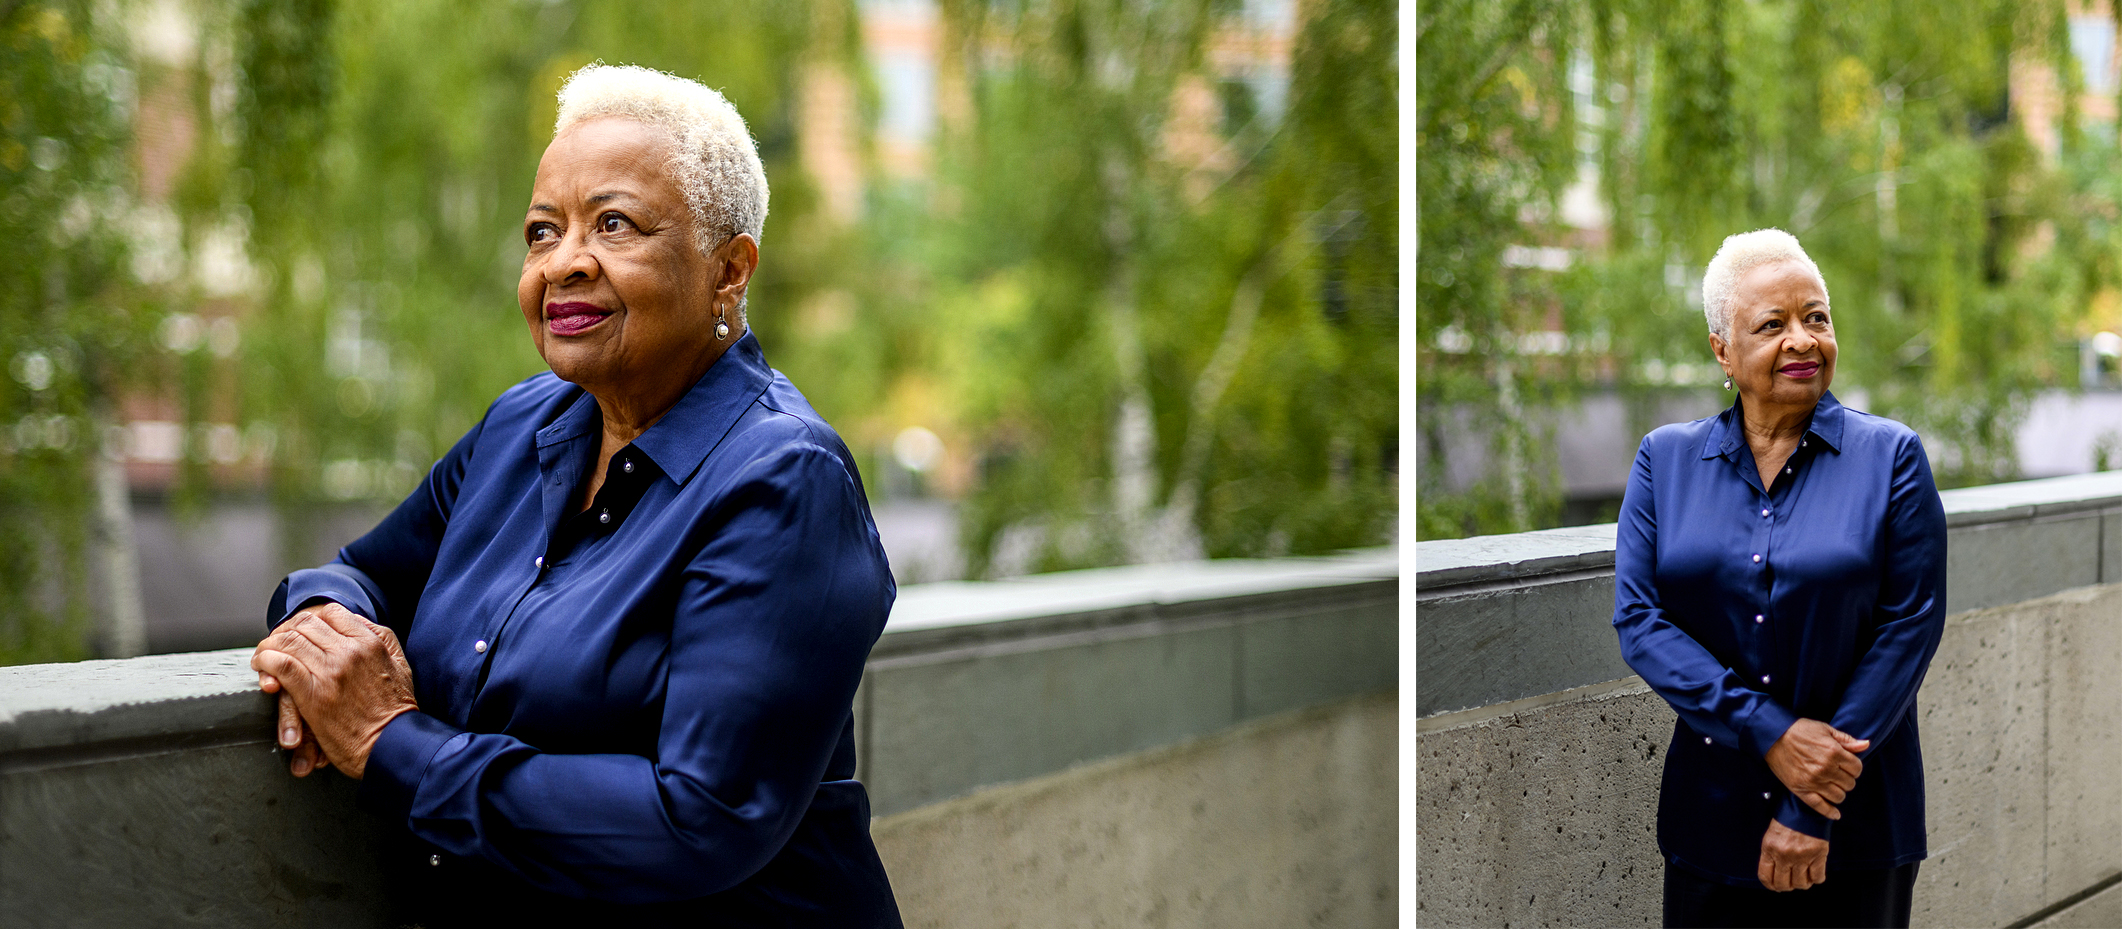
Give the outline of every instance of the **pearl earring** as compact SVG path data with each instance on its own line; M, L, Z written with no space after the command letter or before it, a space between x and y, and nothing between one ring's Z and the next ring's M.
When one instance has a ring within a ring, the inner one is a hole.
M1723 388L1728 391L1732 390L1733 384L1731 377L1727 375L1723 383Z
M718 311L717 320L715 328L715 335L718 341L725 340L728 338L730 329L726 321L723 317L724 309L718 306Z

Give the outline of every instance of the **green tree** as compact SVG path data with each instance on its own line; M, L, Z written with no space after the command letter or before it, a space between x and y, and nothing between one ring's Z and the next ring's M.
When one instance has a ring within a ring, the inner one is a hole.
M1263 115L1225 130L1239 163L1208 180L1167 149L1175 98L1189 81L1206 80L1205 41L1233 12L1204 2L1129 3L1064 2L1027 7L958 2L945 7L971 100L969 117L944 129L934 190L920 191L914 261L927 271L900 299L929 323L918 365L944 375L962 427L984 451L980 477L963 510L967 554L976 573L990 571L1013 531L1028 565L1046 569L1190 556L1322 551L1384 541L1393 523L1397 440L1394 12L1383 3L1325 5L1301 24L1283 116Z
M156 299L129 286L127 228L134 211L126 153L134 71L98 13L103 6L82 2L0 3L0 241L6 242L14 270L9 287L0 288L0 357L8 375L0 381L0 664L80 658L87 652L97 544L110 526L99 521L98 501L123 505L122 476L114 502L108 488L112 466L104 456L111 398L136 379Z
M2011 478L2013 429L2032 391L2065 383L2073 370L2057 361L2092 292L2113 281L2112 143L2080 133L2072 106L2081 79L2069 49L2065 4L1971 0L1847 5L1805 0L1558 0L1514 5L1435 3L1422 14L1419 156L1423 216L1418 335L1423 415L1442 420L1453 407L1501 416L1497 445L1520 440L1524 394L1494 372L1528 370L1517 354L1526 334L1560 321L1565 331L1603 336L1607 350L1539 361L1540 391L1551 404L1593 384L1638 394L1655 388L1644 372L1685 364L1707 374L1704 328L1691 287L1725 234L1774 225L1799 235L1822 268L1834 300L1842 345L1837 392L1864 391L1872 411L1907 421L1925 434L1946 484ZM1457 495L1426 475L1418 530L1424 537L1526 528L1554 517L1555 494L1497 482ZM2056 84L2060 152L2050 159L2031 140L2010 96L2015 61L2025 79ZM1590 235L1557 219L1566 190L1590 176L1609 221ZM1580 259L1567 273L1504 266L1506 246L1568 245Z

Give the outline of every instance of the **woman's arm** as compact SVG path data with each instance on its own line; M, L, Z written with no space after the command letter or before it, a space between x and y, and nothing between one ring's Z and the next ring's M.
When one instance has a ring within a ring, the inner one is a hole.
M419 487L373 529L341 550L332 561L318 568L297 570L284 579L269 601L265 615L270 630L303 608L324 601L336 602L368 620L392 628L400 638L408 634L410 622L431 570L468 463L484 424L483 418L432 467Z
M1920 439L1911 433L1896 450L1885 531L1884 569L1875 608L1876 637L1857 663L1843 697L1830 722L1834 728L1870 743L1858 756L1868 755L1893 734L1912 705L1942 635L1946 605L1947 528L1942 506ZM1788 796L1776 819L1802 832L1827 837L1826 818Z
M1738 675L1667 618L1656 586L1657 524L1650 453L1651 439L1645 438L1635 459L1620 513L1615 559L1616 601L1614 622L1624 660L1668 703L1688 726L1728 747L1742 747L1763 758L1798 718L1765 694L1747 687Z
M706 514L705 545L686 566L675 606L664 708L655 756L547 754L511 736L463 732L423 712L405 713L385 727L367 763L363 800L448 852L490 860L537 886L572 896L629 903L691 898L735 886L777 854L806 812L850 717L851 702L867 656L887 617L895 589L852 473L835 454L806 441L747 466L718 510Z

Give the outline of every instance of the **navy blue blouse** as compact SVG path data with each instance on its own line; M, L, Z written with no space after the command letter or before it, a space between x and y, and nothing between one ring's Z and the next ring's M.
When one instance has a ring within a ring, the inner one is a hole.
M1676 864L1729 883L1756 886L1761 839L1772 817L1792 829L1830 841L1828 870L1893 867L1926 857L1922 767L1914 699L1943 631L1947 525L1920 438L1900 423L1842 407L1829 393L1815 407L1808 430L1771 490L1765 491L1745 438L1737 402L1717 417L1660 427L1642 441L1632 469L1617 528L1615 625L1624 659L1679 714L1660 793L1658 833L1661 850ZM1818 719L1871 744L1863 773L1831 822L1785 790L1765 762L1765 754L1798 718Z
M274 625L302 604L331 599L398 632L413 670L419 707L384 728L367 765L361 801L411 834L391 856L415 898L412 914L452 913L478 923L507 912L551 918L588 906L599 915L635 914L639 923L800 926L899 926L891 891L870 839L868 797L855 775L852 699L896 593L854 462L844 444L746 334L663 417L609 461L606 481L587 512L573 512L601 442L601 412L587 392L546 372L507 390L394 512L323 567L291 573L267 608Z

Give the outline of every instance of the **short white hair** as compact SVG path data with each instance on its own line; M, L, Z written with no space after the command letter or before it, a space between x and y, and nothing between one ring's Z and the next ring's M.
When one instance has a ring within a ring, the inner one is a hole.
M1759 266L1786 261L1798 263L1820 280L1823 293L1827 290L1823 275L1793 235L1778 229L1768 228L1732 235L1726 238L1708 265L1702 288L1702 307L1710 332L1724 339L1729 339L1732 293L1746 273Z
M742 117L720 93L699 83L664 72L631 65L614 66L596 62L571 74L559 92L555 137L579 123L606 116L628 118L669 133L674 142L668 166L693 215L696 244L705 254L740 232L760 239L768 205L768 184L755 145Z

